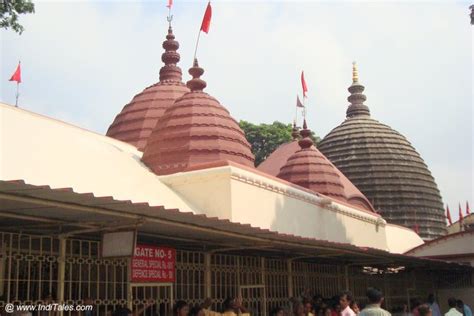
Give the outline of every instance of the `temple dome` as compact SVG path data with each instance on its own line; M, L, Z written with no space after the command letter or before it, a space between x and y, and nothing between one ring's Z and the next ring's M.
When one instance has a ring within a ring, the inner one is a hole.
M307 128L305 119L303 127L300 133L302 138L298 142L300 149L291 155L281 169L277 176L282 179L306 188L318 193L343 201L347 200L341 179L336 169L313 145L310 135L310 130Z
M181 96L189 90L182 81L182 74L181 70L177 65L180 59L180 55L177 51L180 43L176 40L170 25L166 39L162 44L165 51L162 55L162 60L165 64L160 70L159 82L148 87L134 97L122 110L116 117L108 129L106 135L131 144L143 151L149 137L159 118L164 114L165 110L173 104L175 100Z
M410 228L418 227L420 236L424 239L432 239L445 233L446 227L443 206L439 190L427 166L419 154L405 137L390 127L371 118L369 109L363 102L367 99L363 92L365 88L358 81L357 70L354 65L353 84L348 88L351 94L348 98L350 104L347 110L347 118L342 124L332 130L318 145L320 151L359 188L386 220L392 223Z
M189 71L193 78L187 84L191 91L178 98L173 105L169 107L159 120L145 147L142 161L158 175L169 174L188 170L197 166L211 162L226 160L235 162L250 167L254 167L254 157L251 151L251 147L236 120L231 117L228 110L221 105L216 99L203 91L206 86L206 82L199 78L204 72L195 59L194 65Z
M296 138L291 141L283 144L282 144L263 161L257 168L258 170L273 176L277 176L279 174L280 170L286 163L289 157L299 150L301 149ZM347 199L347 202L352 205L367 211L376 212L370 202L346 176L339 170L326 158L327 162L331 164L335 169L339 176L344 188L344 193Z

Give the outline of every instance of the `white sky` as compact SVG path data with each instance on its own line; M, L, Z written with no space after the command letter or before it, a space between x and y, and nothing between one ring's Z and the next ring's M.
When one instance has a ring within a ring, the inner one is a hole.
M255 123L275 121L292 122L294 113L295 95L300 92L299 74L304 68L309 90L308 124L321 138L344 120L348 94L347 89L351 82L351 61L358 60L360 80L366 87L367 102L373 117L404 134L422 155L436 179L445 203L449 203L453 218L458 218L457 203L468 201L473 205L473 113L472 109L473 35L469 20L469 2L419 2L279 1L215 1L213 5L213 17L209 35L203 34L198 55L200 64L206 71L203 78L208 84L206 91L220 100L236 119L244 119ZM36 1L36 14L20 18L26 29L21 37L10 31L0 31L1 54L0 65L0 100L13 104L15 97L15 83L7 82L20 58L22 63L21 107L103 133L123 106L137 93L158 80L162 50L161 45L167 30L165 0L152 1ZM174 32L181 45L181 67L187 80L196 38L207 1L174 1Z

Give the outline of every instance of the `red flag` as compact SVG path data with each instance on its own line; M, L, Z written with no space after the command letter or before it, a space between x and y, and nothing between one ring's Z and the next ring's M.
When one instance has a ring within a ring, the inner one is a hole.
M168 0L168 3L166 7L168 7L170 10L173 4L173 0Z
M298 94L297 96L297 101L296 106L299 107L304 108L304 106L300 100Z
M21 66L20 61L15 71L9 80L10 81L16 81L17 83L21 83Z
M468 201L466 201L466 214L469 215L470 213L470 209Z
M459 220L461 224L463 222L463 218L462 209L460 203L459 204Z
M306 94L308 90L307 87L304 76L304 71L302 71L301 76L301 80L303 92L303 96L306 97L307 97L307 94Z
M449 207L447 204L446 209L446 215L449 225L452 225L452 221L450 213Z
M211 6L210 1L209 1L204 15L201 27L201 31L205 32L206 34L209 32L210 22L211 24L212 10Z

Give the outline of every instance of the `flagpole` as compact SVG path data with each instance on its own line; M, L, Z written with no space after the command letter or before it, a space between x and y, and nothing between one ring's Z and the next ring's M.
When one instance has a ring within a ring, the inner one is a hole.
M197 39L194 53L193 61L193 63L196 58L197 52L197 51L199 43L201 32L201 31L200 29L198 35Z
M173 17L171 13L172 7L172 1L173 0L169 1L167 6L168 8L168 12L167 21L169 22L169 26L171 29L171 24Z
M295 122L295 128L297 125L297 117L298 109L298 105L296 105L295 108L295 119L294 124Z
M211 19L212 15L212 12L211 1L209 0L208 4L206 8L198 35L195 48L193 62L196 60L197 52L198 47L201 33L202 32L208 33Z
M16 100L15 107L18 107L19 91L19 82L17 82L17 87L16 96Z
M171 24L173 16L171 14L171 7L169 7L169 13L167 19L167 21L169 22L169 26L171 29Z
M306 96L303 96L303 118L306 119L306 107L305 102L306 100Z

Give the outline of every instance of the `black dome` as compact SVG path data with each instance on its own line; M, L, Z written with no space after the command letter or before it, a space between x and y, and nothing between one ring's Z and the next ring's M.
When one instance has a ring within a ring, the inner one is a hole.
M371 118L369 108L363 104L366 98L362 93L365 87L358 83L357 77L349 89L351 95L348 99L352 104L348 107L346 120L340 125L332 130L318 145L319 150L341 170L374 205L388 222L404 226L412 229L417 226L421 237L428 240L445 234L446 228L443 204L437 185L427 166L419 154L405 137L390 127Z

